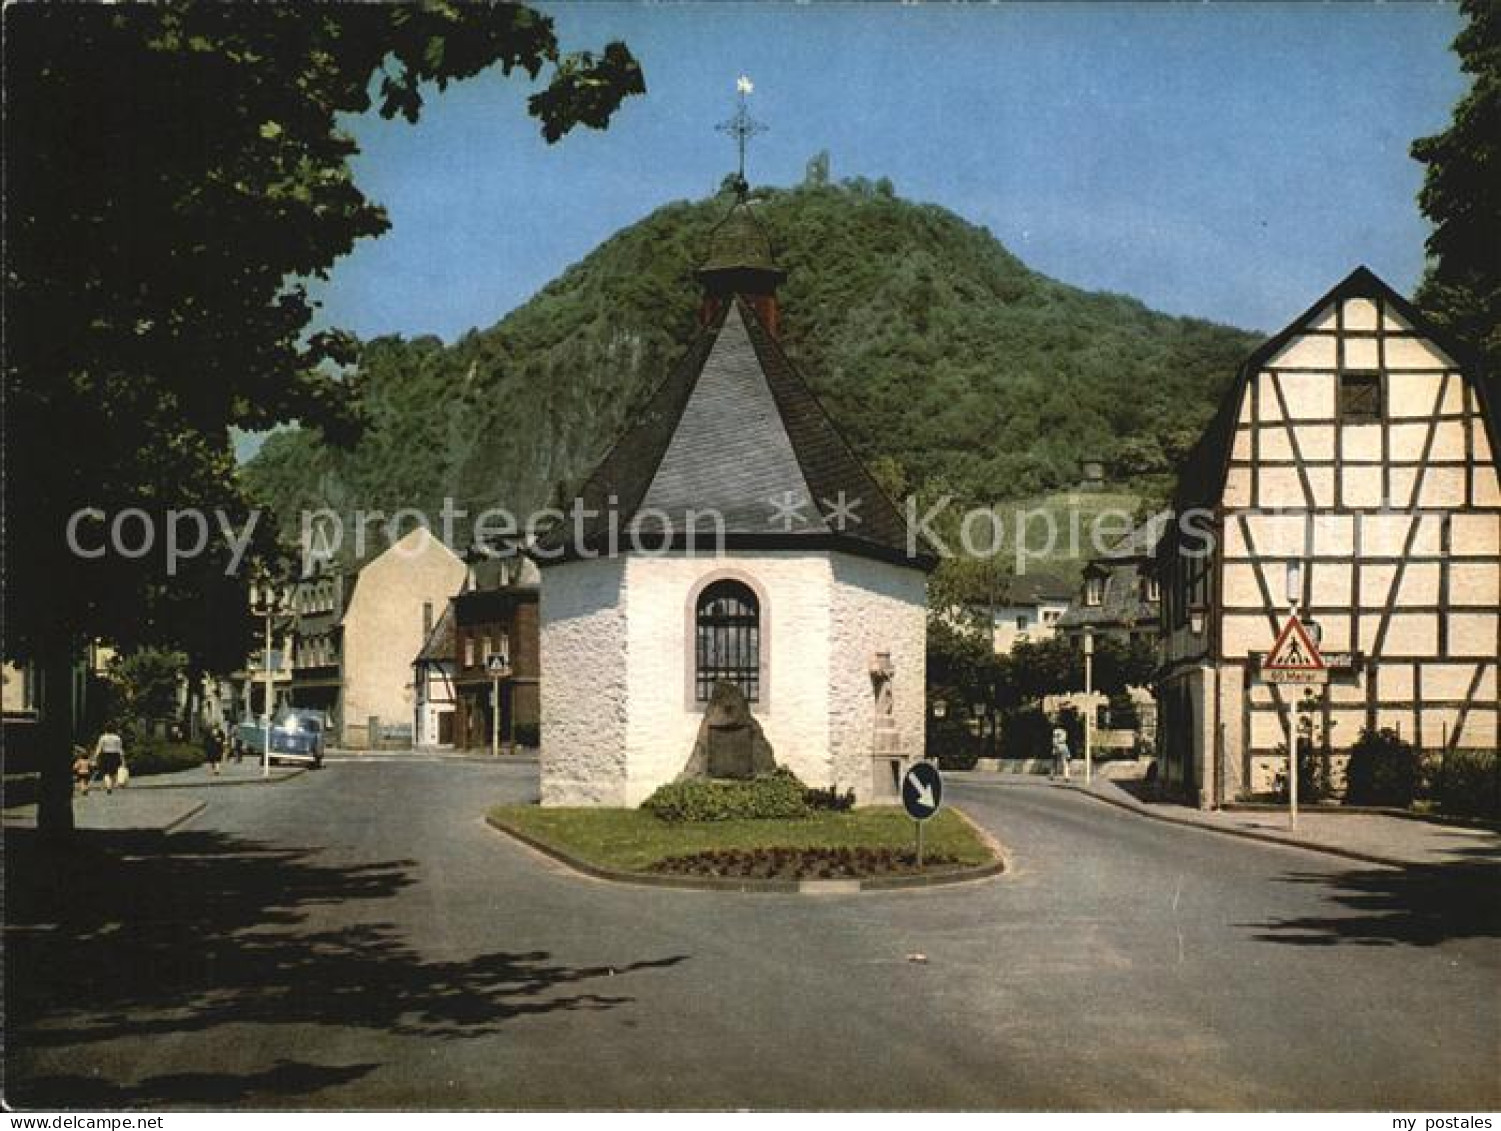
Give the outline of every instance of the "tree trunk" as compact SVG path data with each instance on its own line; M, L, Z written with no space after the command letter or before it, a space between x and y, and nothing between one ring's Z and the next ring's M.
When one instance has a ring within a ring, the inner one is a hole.
M42 685L40 732L41 775L38 802L38 831L47 840L65 840L74 832L72 765L73 757L75 652L66 642L59 642L45 649L36 659Z

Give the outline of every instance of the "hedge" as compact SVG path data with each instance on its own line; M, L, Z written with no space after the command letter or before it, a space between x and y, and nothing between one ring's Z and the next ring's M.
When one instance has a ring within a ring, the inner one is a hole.
M687 779L662 786L642 803L642 807L662 820L674 823L719 821L745 819L784 819L805 817L811 812L804 784L789 770L779 767L771 773L747 780Z

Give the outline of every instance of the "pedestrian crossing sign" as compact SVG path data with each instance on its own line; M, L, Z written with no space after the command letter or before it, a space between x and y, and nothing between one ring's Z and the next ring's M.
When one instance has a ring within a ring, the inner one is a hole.
M1299 617L1295 614L1289 617L1277 637L1273 649L1263 658L1261 670L1264 681L1275 683L1294 683L1315 684L1328 682L1328 670L1318 648Z

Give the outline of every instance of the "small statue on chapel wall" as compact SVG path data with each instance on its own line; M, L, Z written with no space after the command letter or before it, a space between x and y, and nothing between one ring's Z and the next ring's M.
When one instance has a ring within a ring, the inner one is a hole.
M894 703L892 683L894 676L894 669L889 652L879 652L874 654L870 667L870 672L875 700L875 713L877 721L892 718L894 711Z

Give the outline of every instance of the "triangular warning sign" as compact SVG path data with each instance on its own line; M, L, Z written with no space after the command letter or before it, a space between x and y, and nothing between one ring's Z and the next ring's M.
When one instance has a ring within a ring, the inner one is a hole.
M1325 667L1322 656L1298 617L1294 615L1287 620L1279 634L1272 649L1263 660L1262 666L1264 670L1298 671L1322 671Z

